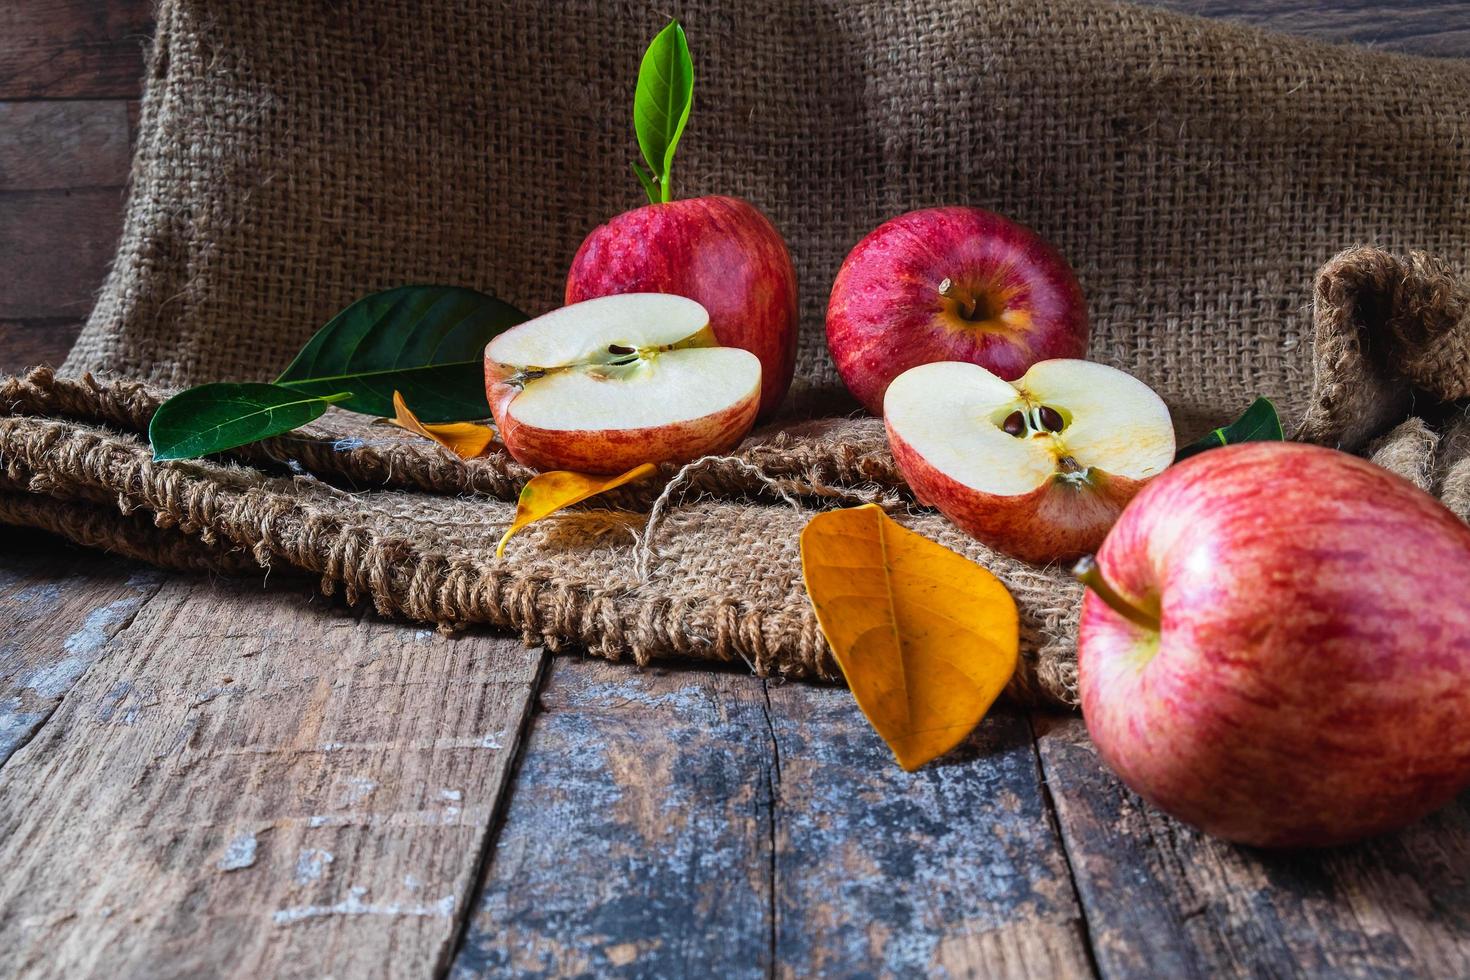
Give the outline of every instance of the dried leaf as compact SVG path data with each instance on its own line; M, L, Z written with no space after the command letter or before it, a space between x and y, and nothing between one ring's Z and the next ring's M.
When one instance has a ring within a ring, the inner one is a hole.
M642 478L654 472L657 468L651 463L643 463L620 475L610 477L563 471L544 472L531 479L521 491L514 521L499 543L495 556L502 557L509 539L522 528L567 507L596 495Z
M495 429L485 424L466 422L423 424L407 406L400 392L394 390L392 398L395 414L392 423L408 431L429 439L445 447L463 459L474 459L484 454L495 437Z
M1017 606L1003 584L982 567L890 520L876 504L817 514L802 531L801 550L805 585L819 622L859 706L905 770L911 771L955 747L978 724L1011 677L1018 657L1019 629Z

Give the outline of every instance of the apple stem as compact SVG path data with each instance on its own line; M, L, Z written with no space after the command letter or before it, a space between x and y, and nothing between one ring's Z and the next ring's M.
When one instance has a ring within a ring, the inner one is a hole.
M973 298L969 299L956 296L951 278L945 278L938 287L939 294L946 299L956 299L960 316L966 320L974 320L978 304Z
M1144 610L1122 597L1103 576L1094 556L1088 555L1079 560L1073 569L1073 575L1087 587L1092 589L1115 613L1144 628L1157 632L1161 629L1161 621L1158 615Z

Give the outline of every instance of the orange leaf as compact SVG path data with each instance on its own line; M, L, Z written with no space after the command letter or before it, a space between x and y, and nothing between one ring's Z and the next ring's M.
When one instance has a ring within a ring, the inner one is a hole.
M524 527L569 506L653 473L657 468L651 463L643 463L618 476L610 477L563 471L544 472L531 479L523 488L519 497L515 519L499 543L495 556L502 557L509 539Z
M817 618L859 706L907 772L955 748L980 721L1013 674L1018 656L1019 627L1017 606L1003 584L982 567L889 519L878 506L869 505L815 515L802 532L801 547L804 581Z
M463 459L473 459L482 456L496 435L494 429L487 425L469 422L437 424L423 424L411 411L398 391L393 392L393 401L395 416L390 422L405 430L429 439L448 449Z

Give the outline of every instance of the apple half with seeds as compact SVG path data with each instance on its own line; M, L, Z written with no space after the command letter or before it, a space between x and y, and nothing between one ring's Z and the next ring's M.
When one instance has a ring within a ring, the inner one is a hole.
M1039 361L1014 383L968 362L937 362L914 367L893 380L884 398L885 428L898 468L920 502L938 509L961 529L999 551L1037 563L1073 558L1095 551L1125 505L1147 481L1170 465L1175 454L1175 437L1168 408L1152 389L1123 371L1077 358Z
M761 398L761 365L758 357L740 348L718 347L705 308L691 299L667 294L629 293L574 303L516 326L493 338L485 350L487 397L502 441L515 460L539 470L568 470L586 473L620 473L642 463L682 462L733 448L751 429Z

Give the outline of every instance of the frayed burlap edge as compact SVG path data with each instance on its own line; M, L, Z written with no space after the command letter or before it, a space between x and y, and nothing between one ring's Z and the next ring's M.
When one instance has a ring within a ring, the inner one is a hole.
M471 567L470 562L416 548L412 542L305 508L286 494L262 486L258 475L241 467L238 480L216 470L204 478L186 468L155 464L145 446L136 439L68 422L15 416L0 419L0 500L31 494L32 506L0 509L5 520L50 529L87 545L100 546L176 567L233 570L287 565L320 576L325 595L341 591L350 603L370 601L379 614L435 623L452 630L479 623L519 631L525 641L555 650L575 646L612 659L631 658L643 665L660 656L685 656L739 663L741 648L753 648L756 672L836 681L838 674L818 630L789 635L764 628L759 611L738 610L733 601L705 611L716 622L709 650L695 645L685 627L690 608L649 601L615 603L605 596L591 597L542 575ZM151 548L140 533L147 523L154 525L159 544ZM110 507L125 520L101 516ZM751 642L772 635L774 643Z
M1470 361L1470 280L1438 259L1416 252L1401 258L1379 248L1360 246L1342 251L1323 267L1316 280L1314 299L1314 383L1309 406L1297 435L1300 439L1367 455L1435 496L1463 520L1470 521Z
M601 498L614 505L646 509L671 486L681 497L707 493L854 505L873 502L891 508L913 499L888 452L880 419L814 420L759 432L730 455L708 457L683 466L664 465L660 479L636 484ZM351 486L419 491L440 494L477 494L513 501L535 472L499 452L474 460L460 460L422 441L386 430L369 444L360 435L370 429L363 420L334 411L323 423L231 451L226 458L260 468L293 465L318 477ZM88 373L76 378L58 376L51 368L39 367L24 375L0 380L0 413L62 419L145 435L153 413L172 392L145 383L127 380L99 380ZM822 438L825 424L844 420L860 438L838 443Z
M382 614L458 629L476 623L518 631L528 644L581 649L613 660L631 658L640 665L668 657L747 664L756 674L838 682L841 677L813 618L768 615L738 597L710 594L693 605L625 595L614 597L510 566L488 568L468 555L442 554L419 547L414 541L319 510L311 511L281 481L317 481L316 473L269 479L254 466L157 464L137 435L97 427L144 428L158 393L131 382L61 379L47 370L0 383L0 521L42 527L93 547L104 548L171 567L212 568L235 573L285 566L320 576L324 594L342 593L350 603L370 602ZM727 489L786 495L787 476L774 480L757 465L763 454L776 454L778 472L800 475L789 480L790 490L841 504L875 498L900 511L909 505L883 484L866 481L856 489L831 487L814 477L844 469L868 474L874 461L864 449L833 445L827 460L815 460L805 471L779 452L779 444L803 444L800 434L747 448L747 457L716 458L687 466L660 490L656 483L644 545L656 535L659 511L677 507L691 487L727 471L738 477ZM1080 587L1056 570L1020 569L1013 584L1024 604L1032 592L1047 600L1024 611L1025 648L1021 667L1007 693L1023 703L1075 703L1074 606ZM393 467L394 480L413 489L435 480ZM24 414L25 409L65 413L66 420ZM347 468L361 476L360 460Z
M1310 403L1298 436L1304 440L1355 452L1408 417L1470 398L1470 282L1437 259L1416 252L1403 259L1375 247L1355 247L1337 254L1317 275L1314 297L1314 382Z

